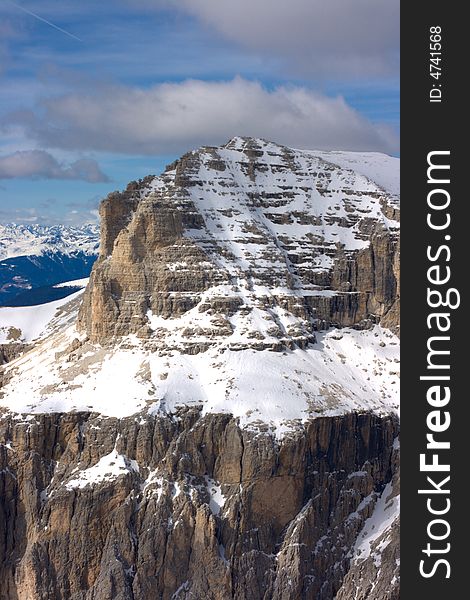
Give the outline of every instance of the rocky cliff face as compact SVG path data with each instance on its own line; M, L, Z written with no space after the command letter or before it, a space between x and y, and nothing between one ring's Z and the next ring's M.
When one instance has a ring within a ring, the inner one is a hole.
M9 362L27 350L28 348L27 344L19 342L12 342L7 344L0 344L0 366L4 364Z
M367 414L315 419L301 432L278 443L273 438L243 431L230 416L210 415L202 418L197 410L185 410L169 418L141 421L131 418L118 421L89 414L45 415L21 422L3 419L0 434L1 497L1 599L148 599L152 598L245 599L333 599L350 565L350 551L366 519L372 514L378 496L393 474L393 442L398 430L396 420ZM398 598L396 585L389 588L390 598Z
M340 167L313 153L297 151L260 140L237 138L220 148L203 148L185 155L162 175L133 184L123 194L112 194L101 206L102 222L101 255L94 269L79 319L79 325L93 340L102 342L132 332L145 339L154 336L150 316L177 317L196 307L201 316L216 315L202 333L208 344L231 337L238 321L246 321L254 307L270 322L273 337L284 343L305 344L312 340L314 328L335 325L351 325L384 319L390 328L398 328L398 229L399 209L396 197L357 172ZM278 309L285 310L297 320L287 332L271 314ZM258 330L257 343L270 340ZM159 326L163 336L168 337L167 327ZM182 340L188 348L194 342Z
M0 368L0 600L287 600L398 600L398 337L398 199L393 182L393 159L379 156L296 151L259 140L237 138L220 148L204 148L184 156L158 178L150 177L109 196L102 204L101 252L80 306L78 297L64 306L29 350Z

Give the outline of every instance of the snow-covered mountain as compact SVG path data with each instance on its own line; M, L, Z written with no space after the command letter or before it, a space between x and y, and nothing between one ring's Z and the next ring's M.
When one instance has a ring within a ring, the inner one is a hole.
M113 193L102 204L101 254L93 270L77 324L37 348L34 360L20 369L5 398L12 411L79 410L92 406L99 412L120 417L144 411L169 413L182 405L202 405L205 413L228 412L247 425L262 422L279 435L297 422L319 414L340 414L353 410L374 410L382 414L398 410L398 338L382 324L396 330L397 281L394 269L399 227L396 188L397 159L378 155L297 151L259 140L235 139L222 148L205 148L185 156L162 175L130 186L124 194ZM61 381L66 357L57 360L57 347L65 350L77 338L74 360L90 376ZM269 374L259 394L248 393L258 387L257 373ZM361 173L366 171L380 180L381 186ZM106 343L111 349L104 357L99 343ZM343 326L342 332L326 331L332 325ZM139 376L144 365L149 376ZM49 391L46 397L42 391L46 382Z
M41 256L47 254L73 255L80 252L86 255L92 256L98 254L99 236L99 226L94 224L79 226L67 226L59 225L51 226L35 224L30 225L14 224L0 224L0 260L3 261L7 259L22 256Z
M28 495L28 522L39 523L18 556L15 593L40 599L46 592L44 575L53 564L55 597L86 594L104 598L182 598L242 599L247 588L254 600L293 598L327 600L367 597L371 600L398 598L397 560L397 477L399 386L399 227L398 160L378 154L302 151L251 138L234 138L222 147L204 147L184 155L161 175L131 183L124 192L111 194L102 202L100 252L86 289L67 302L45 309L42 330L28 333L33 346L0 369L0 390L7 450L0 457L0 473L11 474L12 498ZM70 545L72 520L76 543Z
M12 225L0 225L0 306L5 305L20 306L37 304L60 298L67 294L67 290L52 289L54 285L61 282L87 277L97 256L99 244L99 229L97 225L88 225L80 227L29 225Z

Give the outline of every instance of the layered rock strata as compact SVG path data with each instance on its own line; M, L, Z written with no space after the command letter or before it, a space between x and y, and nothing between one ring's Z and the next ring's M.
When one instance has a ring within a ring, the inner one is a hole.
M395 331L398 326L399 289L398 198L361 174L338 166L317 155L249 138L235 138L223 147L206 147L189 153L168 167L164 175L134 183L124 192L111 194L101 205L102 228L100 257L94 268L78 323L92 340L102 342L131 333L147 339L160 335L168 339L168 328L162 319L152 328L152 317L177 318L194 309L193 321L198 333L209 345L218 340L230 346L234 330L243 330L257 310L267 322L266 332L257 331L258 347L272 345L270 338L276 338L283 345L305 345L314 339L314 329L334 325L347 326L382 321ZM286 312L292 319L287 326L276 312ZM187 338L181 342L187 349L193 344ZM192 330L182 336L195 338Z

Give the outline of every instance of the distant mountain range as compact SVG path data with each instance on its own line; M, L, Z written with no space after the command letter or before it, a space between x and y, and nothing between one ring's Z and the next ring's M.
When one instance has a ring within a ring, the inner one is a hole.
M85 278L89 276L92 267L97 257L99 245L99 225L87 225L78 227L9 224L0 226L0 306L24 306L43 303L62 298L76 290L72 287L53 287L58 283Z

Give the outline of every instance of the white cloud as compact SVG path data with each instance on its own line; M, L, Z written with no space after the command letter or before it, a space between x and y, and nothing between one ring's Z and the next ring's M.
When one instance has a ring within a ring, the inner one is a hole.
M33 223L38 221L39 219L36 208L16 208L12 207L8 209L0 209L0 223Z
M190 80L179 83L163 83L148 89L102 86L93 93L72 93L42 100L39 113L25 112L10 116L10 123L21 123L28 136L34 138L40 145L72 150L91 150L141 154L164 154L179 153L200 145L222 143L234 135L262 137L297 148L371 150L395 152L398 145L397 136L386 126L373 124L354 110L340 97L331 98L301 87L282 86L270 91L258 83L237 78L227 82L213 82Z
M329 75L340 73L344 76L364 76L398 71L399 23L399 0L292 0L286 1L260 0L145 0L132 1L133 6L139 5L159 9L171 7L191 14L229 39L251 49L271 54L276 54L289 62L291 67L307 72Z
M69 225L98 224L99 220L98 210L90 207L94 202L91 201L75 202L76 208L71 210L67 207L59 206L59 203L53 203L49 206L44 205L36 207L16 207L13 201L7 206L0 208L0 223L33 223L38 222L43 224L56 225L65 224Z
M49 179L82 180L93 183L109 181L107 177L100 169L96 161L89 159L80 159L75 161L68 165L61 164L50 154L43 150L27 150L25 151L18 151L4 156L0 156L0 179L11 179L15 178L34 179Z

